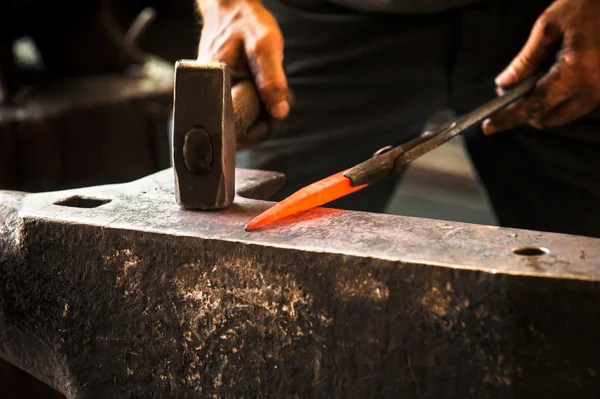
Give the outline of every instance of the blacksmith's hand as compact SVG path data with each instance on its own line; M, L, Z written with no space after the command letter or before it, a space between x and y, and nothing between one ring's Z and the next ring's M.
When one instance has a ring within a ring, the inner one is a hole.
M585 116L600 106L600 0L555 0L537 20L525 45L517 56L496 79L496 84L500 87L511 86L538 72L555 56L556 60L548 71L539 81L535 89L524 99L497 113L483 123L484 134L491 134L516 128L526 123L538 129L562 126Z
M252 75L266 109L274 119L282 119L286 117L290 107L289 100L290 96L287 81L283 67L283 58L284 40L280 29L275 19L259 0L196 0L202 18L203 24L199 46L198 62L222 62L228 65L233 80L241 79Z

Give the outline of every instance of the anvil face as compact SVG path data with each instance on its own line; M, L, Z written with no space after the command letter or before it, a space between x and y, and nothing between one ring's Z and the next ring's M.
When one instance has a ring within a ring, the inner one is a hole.
M284 183L282 174L237 169L236 178L237 195L233 205L224 211L206 212L183 210L175 201L171 169L128 184L37 194L0 192L0 274L0 355L73 398L294 396L307 397L499 397L534 397L570 395L593 398L599 384L594 376L600 369L600 353L596 347L600 298L600 239L321 208L274 224L258 232L245 232L244 225L271 204L254 198L267 198Z

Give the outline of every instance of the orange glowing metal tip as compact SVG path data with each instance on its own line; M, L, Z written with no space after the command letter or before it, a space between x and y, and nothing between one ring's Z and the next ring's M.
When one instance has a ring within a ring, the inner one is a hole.
M288 216L320 206L359 190L367 186L366 184L352 188L350 179L344 176L345 170L302 188L256 217L245 226L246 231L250 231L284 218Z

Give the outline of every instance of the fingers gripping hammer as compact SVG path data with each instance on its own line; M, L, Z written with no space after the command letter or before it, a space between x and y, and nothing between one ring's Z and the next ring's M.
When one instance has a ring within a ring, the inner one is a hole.
M173 120L173 160L176 200L183 208L203 210L214 210L227 208L233 201L235 193L236 140L243 141L248 130L260 118L261 106L257 92L252 82L243 81L231 87L227 66L223 64L203 64L190 60L179 60L175 66L175 82Z

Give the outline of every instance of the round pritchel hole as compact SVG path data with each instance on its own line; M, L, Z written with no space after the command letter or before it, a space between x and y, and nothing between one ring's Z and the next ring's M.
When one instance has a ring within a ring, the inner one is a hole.
M514 249L513 252L514 254L522 256L526 256L530 257L546 255L547 254L551 252L548 249L543 247L528 246L526 247L522 247Z

